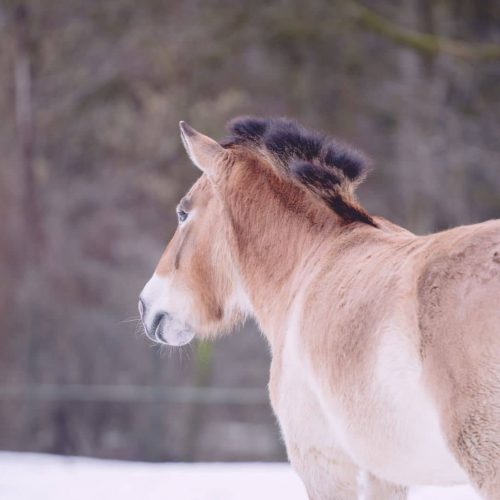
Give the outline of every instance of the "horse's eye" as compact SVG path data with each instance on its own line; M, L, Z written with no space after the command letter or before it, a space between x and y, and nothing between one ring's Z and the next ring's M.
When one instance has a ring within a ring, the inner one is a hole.
M180 224L181 223L184 222L187 218L188 217L188 213L183 210L179 209L177 211L178 220Z

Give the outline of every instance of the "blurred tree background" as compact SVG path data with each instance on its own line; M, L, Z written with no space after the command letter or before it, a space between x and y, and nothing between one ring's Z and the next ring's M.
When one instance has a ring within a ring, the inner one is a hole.
M199 174L189 163L179 141L178 122L183 118L203 132L221 138L226 121L239 114L292 116L312 128L323 129L364 149L375 161L375 170L360 192L365 207L420 234L500 216L500 4L491 0L371 0L249 1L209 0L0 0L0 328L0 448L147 460L279 460L285 456L266 397L269 357L267 346L250 322L241 332L210 345L200 344L180 350L162 351L135 331L136 299L177 223L173 207Z

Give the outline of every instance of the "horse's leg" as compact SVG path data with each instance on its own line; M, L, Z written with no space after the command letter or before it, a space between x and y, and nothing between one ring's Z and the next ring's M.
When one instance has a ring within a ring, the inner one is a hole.
M498 394L488 395L481 401L475 399L474 404L466 404L453 417L446 419L446 433L453 453L468 475L471 482L485 500L500 500L500 390ZM466 399L465 403L470 403Z
M291 463L303 481L308 494L309 500L358 500L358 467L353 464L341 451L336 450L327 456L320 452L314 449L290 454Z
M408 488L384 481L370 474L369 474L366 480L365 487L366 485L365 494L365 500L403 500L407 499L408 493Z

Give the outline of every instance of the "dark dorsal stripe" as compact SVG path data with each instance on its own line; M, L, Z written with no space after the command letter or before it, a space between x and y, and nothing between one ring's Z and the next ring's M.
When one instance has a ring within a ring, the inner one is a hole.
M294 121L283 118L266 119L250 117L244 117L233 120L228 127L231 135L222 144L227 147L236 144L243 144L271 154L275 161L282 170L319 197L346 222L358 221L372 225L376 225L371 217L354 202L352 194L355 186L365 177L367 169L365 157L357 151L330 138L324 134L307 130Z

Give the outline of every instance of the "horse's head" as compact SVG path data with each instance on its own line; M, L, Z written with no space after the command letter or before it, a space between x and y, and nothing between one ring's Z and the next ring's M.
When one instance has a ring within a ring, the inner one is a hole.
M323 135L309 132L290 120L243 118L232 122L230 129L232 136L223 145L201 134L181 121L181 136L190 159L204 173L178 205L179 226L161 258L153 276L140 295L139 308L147 335L153 340L171 345L187 344L195 334L206 337L228 330L255 308L262 312L277 302L272 294L267 298L266 288L283 286L293 270L307 239L324 233L326 227L340 227L358 223L376 225L374 221L356 202L354 190L364 176L364 164L361 156ZM252 308L245 287L251 292Z
M139 311L148 337L155 341L175 346L183 345L191 341L195 334L201 337L210 336L228 330L244 318L249 309L248 302L238 277L228 244L228 229L223 203L217 192L217 186L229 164L233 161L232 153L210 138L195 131L185 123L181 122L181 137L188 154L195 165L199 167L203 174L179 203L177 209L178 227L160 259L153 276L143 289L139 301Z

